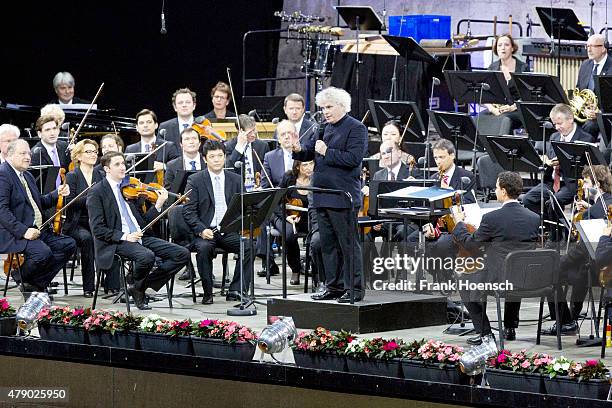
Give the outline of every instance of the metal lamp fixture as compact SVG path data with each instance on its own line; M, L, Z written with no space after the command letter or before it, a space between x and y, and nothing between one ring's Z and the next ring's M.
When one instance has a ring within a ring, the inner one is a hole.
M483 373L486 367L486 363L488 359L494 356L498 353L497 345L494 337L491 335L482 338L482 343L469 349L468 351L463 354L459 362L459 366L462 372L470 376L477 375Z
M19 329L29 333L36 325L39 312L45 307L49 307L51 303L50 299L47 293L41 292L33 292L28 299L18 310L16 314L16 319Z
M288 348L290 344L297 336L297 332L294 321L291 317L285 317L279 316L278 320L271 325L268 326L262 331L258 340L258 348L264 353L273 355L275 353L279 353Z

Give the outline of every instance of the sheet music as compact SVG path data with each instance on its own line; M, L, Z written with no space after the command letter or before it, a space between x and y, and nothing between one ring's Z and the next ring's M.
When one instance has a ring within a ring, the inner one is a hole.
M599 242L600 237L602 236L605 228L607 224L607 221L603 219L592 219L588 220L582 220L578 222L579 226L579 230L581 238L586 245L589 252L593 258Z
M470 204L463 204L463 211L465 215L464 223L470 224L478 228L481 222L483 214L480 207L477 203ZM457 207L453 205L452 210L454 214L457 211Z
M64 110L85 110L89 109L90 105L91 104L87 104L79 103L78 104L74 103L76 104L64 105L60 105L60 107ZM97 104L92 105L92 110L97 110Z
M416 199L434 201L446 198L453 197L457 192L461 194L466 192L463 190L456 190L438 187L423 187L411 186L388 193L380 194L377 197L390 198Z

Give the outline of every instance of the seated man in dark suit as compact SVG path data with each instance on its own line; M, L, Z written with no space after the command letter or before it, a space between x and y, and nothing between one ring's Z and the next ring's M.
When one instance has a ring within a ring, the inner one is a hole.
M283 178L284 174L292 169L293 164L292 151L292 145L297 142L299 138L294 125L290 120L283 120L278 125L276 129L277 136L279 143L279 147L265 154L263 162L263 166L270 178L273 184L271 187L267 177L263 177L261 183L262 188L266 188L277 187Z
M189 177L186 189L192 191L189 202L184 205L184 216L186 222L196 237L193 245L197 252L196 258L198 270L203 282L204 292L203 304L213 304L213 295L212 262L217 247L236 254L240 254L240 235L234 232L225 234L219 227L233 194L240 193L241 187L240 176L230 171L224 171L225 155L225 146L220 142L209 140L203 146L203 153L207 163L207 168L200 172ZM252 272L248 240L245 244L245 256L242 260L244 275L241 286L240 261L236 262L233 279L230 285L226 300L230 301L239 300L245 295L249 286Z
M60 131L59 125L56 118L50 115L44 115L37 119L35 127L40 140L32 149L32 166L45 165L51 165L68 169L70 161L69 152L67 148L67 143L58 139ZM55 185L58 187L60 183L59 174Z
M27 171L31 161L29 145L25 140L19 139L9 143L7 150L7 160L0 167L0 245L0 252L7 254L9 253L24 252L24 262L21 269L22 277L15 276L16 280L21 280L20 289L27 300L30 292L45 290L59 271L73 254L76 248L75 240L63 235L55 235L48 225L42 229L44 221L42 210L56 206L59 194L66 197L71 192L67 184L62 186L57 190L43 196L39 193L33 176Z
M153 151L158 146L162 145L165 140L161 137L156 137L155 132L158 128L158 120L156 114L152 111L148 109L142 109L136 116L136 128L141 138L140 142L128 145L125 150L125 154L138 153L147 153ZM159 171L164 170L166 163L180 156L178 148L173 142L167 140L167 144L165 145L155 153L154 161L152 170ZM150 173L145 177L143 181L148 183L154 180L154 173Z
M226 147L227 156L226 163L226 167L231 168L235 168L236 162L244 161L244 183L246 191L251 191L255 186L255 180L257 172L263 180L266 176L262 169L264 156L269 151L269 147L268 143L258 139L258 135L255 121L252 117L243 114L239 116L239 121L241 130L237 137L227 142ZM240 173L240 169L236 169L236 173Z
M502 203L502 208L487 213L483 216L479 227L475 232L469 233L464 222L464 214L461 212L454 215L457 224L453 232L454 238L468 251L476 254L480 247L484 246L486 255L484 268L467 275L463 275L458 279L475 283L500 282L501 278L500 273L506 254L517 250L534 249L538 237L539 223L539 217L522 206L517 200L522 191L522 180L519 174L505 171L499 174L496 186L496 196L498 201ZM479 344L484 336L492 335L490 324L482 300L482 294L477 290L465 291L461 289L460 294L470 314L475 329L480 335L468 340L468 344ZM504 339L509 340L516 340L515 330L518 326L519 320L520 301L510 301L506 298L504 313Z
M75 80L73 76L68 72L59 72L54 76L53 83L53 87L58 99L53 99L50 103L62 105L81 104L88 104L91 102L74 96Z
M608 57L608 51L605 45L606 39L604 35L600 34L590 36L587 42L587 49L588 59L581 64L578 75L576 87L580 90L587 89L595 91L594 75L612 75L612 59ZM581 127L592 136L596 140L599 133L599 129L596 118L599 109L596 107L586 107L585 114L588 119Z
M195 172L203 170L206 166L205 160L203 158L200 154L200 135L191 126L182 130L180 134L180 146L182 151L182 155L168 162L166 168L164 185L167 190L176 193L184 193L184 191L173 191L173 184L179 171L184 171Z
M544 182L528 191L523 198L523 205L539 215L541 211L541 189L544 188L544 198L545 202L549 200L549 191L554 192L554 196L562 207L572 202L576 192L576 180L569 175L564 175L561 169L551 142L555 141L570 142L594 142L592 136L583 130L574 123L574 118L573 113L570 107L564 104L556 104L550 112L550 117L557 131L552 135L548 144L546 153L542 158L546 167L544 175ZM545 218L558 222L558 217L550 204L544 206ZM551 236L551 240L559 239L560 237Z
M157 202L148 211L143 218L132 202L127 203L121 192L121 183L125 177L126 167L123 155L118 152L108 152L99 160L106 174L105 178L94 186L88 194L87 207L91 232L94 237L94 244L97 266L102 270L108 270L112 267L115 254L134 262L133 283L128 286L128 293L134 298L135 304L141 311L150 309L145 300L145 289L150 288L156 291L162 287L182 268L187 264L190 255L187 249L150 235L144 235L141 229L159 215L168 196L166 189L160 190ZM162 259L160 263L154 268L156 258Z
M180 143L180 135L183 130L192 126L194 122L194 111L196 107L196 93L188 88L183 88L176 90L172 96L172 105L174 110L178 116L161 123L159 127L160 131L165 130L165 139L174 143L177 145Z

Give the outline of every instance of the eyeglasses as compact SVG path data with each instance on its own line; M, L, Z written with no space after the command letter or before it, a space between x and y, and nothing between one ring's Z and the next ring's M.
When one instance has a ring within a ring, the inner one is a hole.
M95 150L86 150L82 153L89 154L97 154L97 151Z
M602 44L598 44L596 45L587 45L586 48L590 48L601 47L605 46Z

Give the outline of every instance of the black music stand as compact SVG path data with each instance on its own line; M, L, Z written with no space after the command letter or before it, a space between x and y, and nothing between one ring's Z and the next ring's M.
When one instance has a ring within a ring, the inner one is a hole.
M250 292L251 298L244 296L242 285L245 271L241 269L241 300L239 305L232 309L227 309L227 314L231 316L250 316L256 314L256 309L246 309L256 302L252 299L254 295L254 259L255 253L253 241L255 229L260 227L266 219L268 219L285 194L286 189L280 188L275 188L234 194L229 204L226 212L220 224L219 230L223 233L232 232L236 232L241 235L241 247L244 243L242 226L248 227L250 251L251 275L251 283ZM240 260L241 264L245 259L241 256ZM243 250L241 255L245 256Z
M571 142L563 142L553 141L552 146L556 154L562 172L566 177L570 177L576 180L581 177L583 167L588 164L586 155L588 154L593 165L607 165L598 146L589 143Z
M554 39L557 38L557 47L556 51L557 63L557 76L560 80L561 72L560 66L561 50L561 40L587 41L588 37L583 27L581 26L577 17L572 9L545 7L536 7L536 11L541 21L541 25L551 39L551 44L554 44Z
M372 179L374 175L377 171L381 169L380 164L380 158L364 158L362 161L362 169L365 168L369 174L369 179Z
M478 138L477 129L472 117L466 113L443 112L439 111L428 110L431 120L440 136L453 142L456 150L473 150L474 154L472 166L474 167L476 159L476 152L483 150L483 144ZM455 159L458 160L458 153Z
M126 173L126 176L135 177L141 181L147 183L152 181L153 179L154 172L153 168L156 154L151 155L148 159L143 161L134 167L134 163L135 164L139 162L150 153L125 153L126 161L126 166L128 169L133 168L129 173Z
M444 74L449 87L449 92L458 104L474 103L483 104L488 103L511 105L513 100L505 78L502 72L496 71L445 71Z
M420 141L424 139L425 135L425 126L422 120L417 103L410 101L389 101L368 99L368 104L375 126L378 130L379 134L382 135L382 130L386 122L393 120L408 127L404 137L416 141Z
M528 138L523 136L486 136L489 143L491 157L505 170L515 172L538 172L542 165L542 160Z
M555 105L552 103L517 102L516 102L518 111L519 111L523 125L532 141L542 141L543 145L543 154L545 154L547 149L546 144L552 134L557 131L551 126L550 119L550 112ZM549 125L551 127L546 127L548 122Z
M603 113L612 113L612 76L600 75L594 75L595 92L598 98L598 105L600 109Z
M178 194L184 194L188 177L198 172L197 171L189 170L178 170L174 179L171 186L169 191Z
M393 192L406 187L415 186L421 187L424 186L423 180L413 179L415 180L398 180L394 181L382 180L371 180L369 188L370 198L370 205L368 209L368 215L372 217L380 217L378 210L379 206L386 208L399 200L391 198L378 197L379 194L384 194ZM434 186L437 180L425 180L425 186L428 187Z
M597 113L597 122L602 136L606 147L610 145L610 143L612 136L612 113Z
M511 73L515 86L519 93L521 102L529 102L560 103L569 104L567 96L560 83L559 78L548 74L538 73Z
M241 110L246 113L255 110L254 115L257 121L271 122L273 118L281 118L285 117L284 108L283 110L285 96L243 96Z
M28 170L34 177L37 184L39 188L40 193L44 195L56 190L56 183L57 177L59 173L60 168L52 165L41 165L37 166L31 166Z
M360 59L359 40L359 31L371 31L375 30L381 32L382 27L384 24L370 6L333 6L346 23L351 30L356 30L355 36L356 44L355 71L355 88L357 91L356 106L360 107L359 78L359 67L361 63Z

